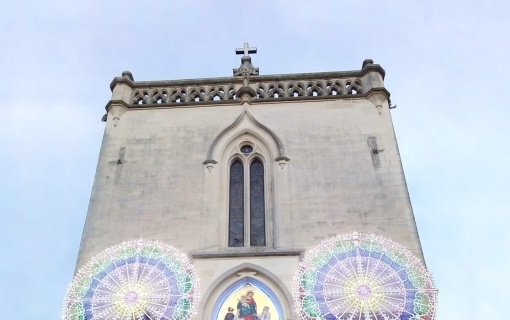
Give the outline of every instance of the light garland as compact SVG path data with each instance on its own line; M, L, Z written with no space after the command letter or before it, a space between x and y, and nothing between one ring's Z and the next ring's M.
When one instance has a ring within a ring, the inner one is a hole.
M62 320L138 320L145 319L158 320L162 319L183 320L189 320L196 314L199 297L199 283L193 266L185 255L173 247L157 241L134 240L125 242L107 249L93 258L78 272L69 286L63 306Z
M299 266L294 282L293 294L297 311L301 319L308 320L314 319L329 320L351 319L362 320L435 320L437 301L437 291L431 276L419 259L404 247L388 239L373 234L353 233L345 235L340 235L326 240L309 251Z

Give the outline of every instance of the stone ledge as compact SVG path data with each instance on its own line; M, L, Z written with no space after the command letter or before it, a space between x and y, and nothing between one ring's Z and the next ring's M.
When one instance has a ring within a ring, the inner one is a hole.
M362 77L370 72L378 72L384 79L385 75L385 71L379 64L367 64L360 70L325 72L305 73L287 74L259 75L249 77L251 83L262 82L296 81L318 80L328 78L351 78ZM242 84L242 77L228 77L206 78L170 80L154 81L133 81L132 75L130 78L124 77L118 77L114 78L110 85L111 91L119 83L124 83L133 88L146 88L170 86L170 87L211 85L222 85L234 83Z
M189 255L194 259L228 258L239 257L265 257L272 256L270 257L279 256L297 256L301 257L305 250L297 249L289 249L259 248L230 248L222 250L213 252L190 252Z
M383 87L375 87L364 93L354 94L331 95L315 96L282 97L278 98L254 98L250 100L250 104L267 103L298 102L317 100L329 100L352 99L366 98L378 92L383 93L387 98L391 97L389 91ZM110 100L106 106L107 111L111 104L121 104L127 108L140 110L144 109L161 108L174 108L197 107L206 107L226 105L237 104L241 103L241 100L236 99L234 100L226 100L194 101L174 103L160 103L138 104L129 104L120 100Z

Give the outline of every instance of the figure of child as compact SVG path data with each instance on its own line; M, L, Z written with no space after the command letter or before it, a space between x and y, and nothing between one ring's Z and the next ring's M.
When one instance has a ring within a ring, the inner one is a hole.
M244 294L239 301L237 305L238 313L238 317L239 319L248 320L253 320L254 318L250 308L250 304L246 301L246 297Z

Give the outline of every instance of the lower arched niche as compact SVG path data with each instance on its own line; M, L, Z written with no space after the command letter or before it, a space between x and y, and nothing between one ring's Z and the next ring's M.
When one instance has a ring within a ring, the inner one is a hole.
M238 281L226 289L220 296L213 309L212 319L219 320L230 320L234 319L253 320L283 320L283 311L280 302L270 288L255 279L249 277Z
M222 320L230 320L234 319L245 320L283 320L292 319L291 298L290 293L282 282L278 278L268 271L261 267L245 263L226 272L213 283L204 296L201 310L202 314L201 319ZM233 309L229 313L229 308ZM252 267L245 267L249 265Z

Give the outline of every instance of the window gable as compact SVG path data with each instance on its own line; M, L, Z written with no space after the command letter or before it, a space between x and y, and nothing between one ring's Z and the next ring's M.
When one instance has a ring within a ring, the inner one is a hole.
M228 197L227 201L228 205L228 247L254 247L267 245L267 220L266 216L267 212L266 203L267 192L266 179L266 157L264 156L267 152L265 146L261 147L258 142L247 137L243 137L230 148L231 156L227 159L228 163Z

